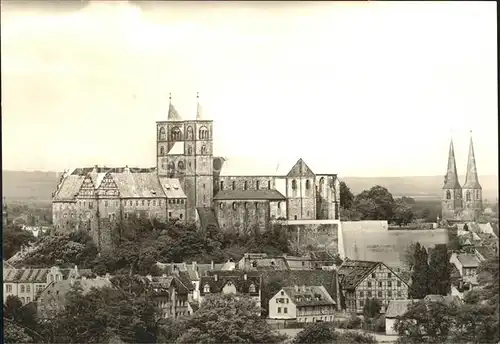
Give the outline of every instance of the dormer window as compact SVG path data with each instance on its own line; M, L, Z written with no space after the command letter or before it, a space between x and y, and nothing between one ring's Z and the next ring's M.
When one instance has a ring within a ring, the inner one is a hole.
M204 287L204 293L209 293L210 291L210 287L207 283Z
M252 283L249 287L249 292L251 293L255 293L256 291L255 285L253 284Z

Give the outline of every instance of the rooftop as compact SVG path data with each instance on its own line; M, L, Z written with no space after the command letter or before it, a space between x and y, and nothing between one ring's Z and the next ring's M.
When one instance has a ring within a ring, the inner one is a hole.
M385 313L385 318L395 318L399 316L403 316L407 311L409 306L410 305L419 301L417 300L390 300L389 304Z
M291 298L294 304L299 307L302 306L311 306L332 305L336 304L323 286L293 286L289 287L284 287L283 289L287 295Z
M277 201L286 200L286 197L276 190L221 190L215 195L214 200L264 200Z
M353 289L373 270L382 262L365 261L355 260L346 260L340 267L338 271L340 282L343 288L347 290Z
M479 266L480 261L476 255L474 254L470 254L462 253L457 255L457 259L459 260L463 267L469 268L474 268Z

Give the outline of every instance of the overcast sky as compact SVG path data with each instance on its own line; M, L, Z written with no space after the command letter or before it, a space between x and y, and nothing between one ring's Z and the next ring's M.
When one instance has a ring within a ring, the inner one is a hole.
M264 157L267 161L285 156L302 156L304 160L327 161L340 176L404 176L445 174L449 142L453 136L459 174L465 173L470 129L473 133L478 174L498 174L497 40L496 2L345 3L337 2L169 3L95 2L54 6L41 2L23 5L2 1L1 36L2 66L2 148L3 170L60 170L76 166L155 166L155 121L167 119L169 91L180 115L187 119L195 117L197 91L206 116L214 120L215 155Z

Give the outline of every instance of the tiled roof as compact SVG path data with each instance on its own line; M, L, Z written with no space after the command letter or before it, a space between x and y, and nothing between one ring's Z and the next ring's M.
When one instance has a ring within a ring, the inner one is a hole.
M246 269L259 270L289 270L289 267L285 258L283 257L269 257L251 258L243 257L242 260L244 260L244 266ZM255 262L257 266L253 267L253 262Z
M458 261L459 260L463 267L478 267L480 262L476 255L472 254L458 254L457 257Z
M50 271L50 268L34 269L29 268L27 269L4 269L3 275L3 279L4 283L8 282L17 283L47 283L47 275ZM63 275L63 279L67 278L73 269L59 269Z
M79 191L84 179L84 176L74 175L69 175L65 177L57 191L55 192L54 199L55 200L63 201L74 200L76 195Z
M173 284L177 292L181 294L185 294L189 293L189 291L194 289L190 281L185 281L185 276L181 277L179 273L179 276L174 274L169 276L153 277L151 283L151 285L156 293L160 292L164 289L167 289ZM181 273L185 275L185 272Z
M113 173L112 177L118 188L120 193L120 197L125 198L153 198L164 197L163 189L162 189L157 176L156 173L130 173L127 172L123 173Z
M3 267L4 271L6 269L13 269L14 267L13 265L4 260L3 261Z
M170 178L161 177L159 180L162 188L167 198L171 199L186 198L188 198L187 197L184 192L180 183L179 179L175 178Z
M480 246L475 248L475 250L485 259L490 259L495 257L496 256L496 252L494 247L488 246Z
M302 306L311 306L332 305L336 304L323 286L294 286L290 287L284 287L283 289L287 295L291 298L294 304L299 307Z
M381 263L379 262L366 261L354 260L347 260L339 267L338 274L340 279L340 283L344 289L349 290L353 289L373 270Z
M286 200L286 197L276 190L220 190L216 195L213 200Z
M326 262L334 262L335 260L335 258L327 251L312 251L308 254L311 256L311 260L315 261Z
M219 271L217 272L211 273L211 276L207 276L201 277L200 284L200 295L205 295L204 289L205 285L209 285L210 289L210 293L220 293L226 285L226 284L231 283L234 285L238 293L248 294L251 296L258 296L261 285L261 279L260 275L247 274L247 279L244 278L244 274L239 274L234 271ZM252 284L255 288L255 292L250 292L250 287Z
M207 275L208 272L213 271L220 271L222 268L224 264L214 264L214 266L213 270L211 264L197 264L197 270L200 278Z
M157 262L156 264L163 273L168 276L173 276L189 290L191 290L194 288L191 282L192 280L192 272L190 272L191 268L190 266L188 267L186 263L168 263L164 264L164 263Z
M409 306L410 305L419 301L417 300L390 300L387 309L385 313L385 318L395 318L399 316L403 316L407 311Z
M102 277L98 277L94 279L78 279L74 281L68 280L70 279L49 283L44 290L43 288L42 295L46 296L47 295L51 295L51 296L57 298L59 302L64 303L65 301L65 295L70 291L72 287L72 283L79 285L82 289L82 293L85 294L89 292L94 288L101 288L106 287L113 288L113 284L106 278Z

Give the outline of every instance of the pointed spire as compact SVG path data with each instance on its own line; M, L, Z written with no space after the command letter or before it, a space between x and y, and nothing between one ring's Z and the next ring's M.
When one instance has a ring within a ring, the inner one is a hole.
M472 136L472 130L471 132L470 142L469 149L467 166L466 179L463 188L474 189L481 189L481 185L479 183L474 152Z
M172 103L172 100L171 93L169 93L169 108L167 121L182 121L182 119L180 116Z
M197 109L196 120L203 120L203 114L202 107L199 100L199 92L197 92Z
M454 150L453 142L451 139L450 142L449 155L448 159L447 172L445 176L444 182L443 189L460 189L460 185L458 179Z

